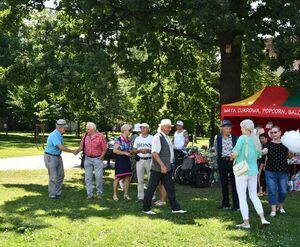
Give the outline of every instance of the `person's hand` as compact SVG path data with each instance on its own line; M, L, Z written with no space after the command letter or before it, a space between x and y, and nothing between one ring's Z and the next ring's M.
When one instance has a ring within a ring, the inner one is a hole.
M268 148L264 148L262 151L262 152L265 156L268 152Z
M236 153L232 153L230 157L230 160L234 160L236 158L237 154Z
M104 159L104 157L100 156L99 158L102 162Z
M129 152L125 152L125 155L130 157L131 155L131 153Z
M168 171L166 166L164 165L162 166L161 167L161 173L166 174L167 172Z
M77 149L74 149L73 151L72 149L72 153L75 155L77 155L78 154Z

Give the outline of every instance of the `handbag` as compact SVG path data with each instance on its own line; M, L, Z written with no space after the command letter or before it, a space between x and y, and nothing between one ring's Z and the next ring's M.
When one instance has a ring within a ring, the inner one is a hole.
M83 168L84 169L85 155L84 151L85 147L85 141L87 134L88 133L86 133L83 140L83 145L81 157L81 163L80 164L81 168Z
M235 176L241 176L246 174L249 169L249 166L246 160L248 156L248 142L249 141L245 140L245 159L238 163L235 163L234 161L233 171Z

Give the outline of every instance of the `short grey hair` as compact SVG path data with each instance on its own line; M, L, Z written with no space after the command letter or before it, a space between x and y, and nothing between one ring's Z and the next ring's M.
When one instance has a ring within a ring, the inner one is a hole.
M88 122L86 125L86 129L92 129L96 130L96 126L95 123L91 122Z
M121 131L122 133L127 130L131 130L132 128L133 127L129 124L125 124L121 126Z

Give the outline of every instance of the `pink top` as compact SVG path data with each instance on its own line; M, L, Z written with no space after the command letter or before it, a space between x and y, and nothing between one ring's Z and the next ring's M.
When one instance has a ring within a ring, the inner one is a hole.
M88 156L92 157L96 157L101 156L103 152L107 150L107 145L104 137L101 133L97 132L96 133L96 134L91 137L90 135L87 135L85 140L85 144L84 153ZM85 135L82 138L81 142L80 147L83 148L83 142Z

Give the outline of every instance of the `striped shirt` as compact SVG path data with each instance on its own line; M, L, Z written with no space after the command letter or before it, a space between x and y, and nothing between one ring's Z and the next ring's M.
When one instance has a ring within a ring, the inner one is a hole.
M80 147L83 148L83 142L84 138L85 138L85 142L84 153L88 156L93 157L97 157L102 155L107 149L107 145L105 139L103 135L97 131L93 136L89 136L91 135L87 134L86 139L84 134L81 141Z

